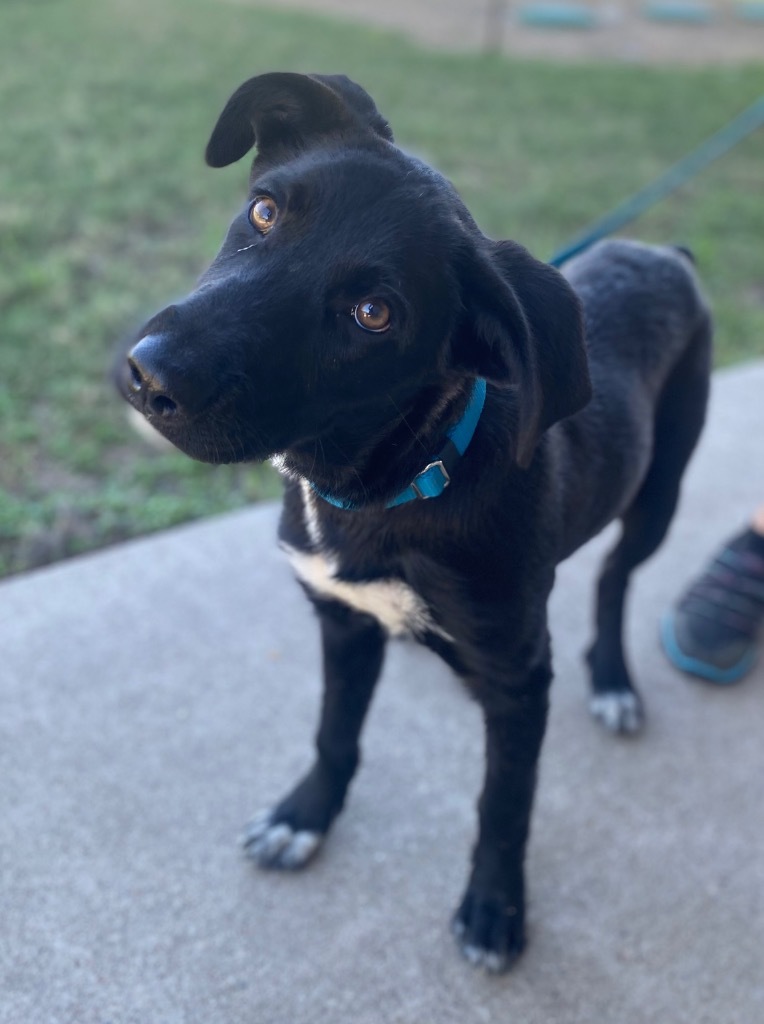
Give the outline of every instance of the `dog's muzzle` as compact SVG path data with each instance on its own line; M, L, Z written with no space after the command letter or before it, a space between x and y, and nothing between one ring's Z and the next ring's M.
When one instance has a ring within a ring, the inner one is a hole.
M142 339L129 351L125 372L125 381L128 399L144 415L161 419L176 416L183 408L176 388L169 380L162 366L161 351L164 339L162 335L149 334Z
M194 373L192 369L174 366L171 354L173 340L164 334L146 334L128 353L126 364L123 370L123 383L126 396L134 408L148 419L161 422L169 426L170 421L186 420L198 414L204 409L210 398L210 386L202 374Z

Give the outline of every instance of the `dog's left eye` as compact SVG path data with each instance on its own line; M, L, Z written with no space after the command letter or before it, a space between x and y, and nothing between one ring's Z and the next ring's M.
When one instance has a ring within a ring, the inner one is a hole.
M367 331L374 333L382 333L390 327L391 319L391 313L388 306L380 300L370 299L357 304L352 310L352 314L357 325Z
M278 208L276 202L270 196L262 195L255 198L250 205L248 213L249 219L254 228L258 231L263 234L267 233L274 225L278 216Z

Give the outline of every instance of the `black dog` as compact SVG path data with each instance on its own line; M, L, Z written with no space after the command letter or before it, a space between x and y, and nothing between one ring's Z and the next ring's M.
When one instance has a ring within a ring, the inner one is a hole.
M247 851L264 867L299 868L314 854L341 808L359 761L359 736L390 635L411 635L443 656L482 705L486 728L486 772L470 878L454 919L454 932L468 960L501 971L522 950L524 929L523 861L552 674L546 608L557 564L616 517L624 528L599 581L596 639L589 652L593 714L614 732L636 732L643 713L624 660L621 632L625 593L631 570L658 548L673 515L682 473L703 425L710 364L710 319L686 253L627 242L602 243L566 266L565 277L511 241L490 241L480 232L451 185L433 170L393 146L391 130L365 91L344 77L267 74L244 83L224 108L206 150L209 165L226 166L257 145L248 203L234 220L218 256L191 295L149 320L119 372L124 395L158 430L189 455L210 462L273 459L287 478L280 537L318 613L323 641L324 696L314 767L289 795L251 825Z

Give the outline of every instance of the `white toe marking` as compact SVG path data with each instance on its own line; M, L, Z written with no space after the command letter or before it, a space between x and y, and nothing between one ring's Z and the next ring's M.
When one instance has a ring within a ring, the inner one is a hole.
M463 944L461 948L462 953L467 961L473 966L482 968L491 973L501 973L506 968L507 960L503 955L487 949L470 944Z
M503 971L506 963L506 958L496 952L484 951L484 966L489 972L496 973Z
M270 827L256 842L253 850L261 860L272 862L277 859L278 854L287 847L291 840L293 835L292 829L287 824L278 824Z
M265 810L258 813L247 826L241 842L249 852L254 844L261 840L271 826L271 810Z
M465 958L473 965L477 966L482 962L484 951L480 948L476 946L467 944L462 946L462 951Z
M305 831L295 832L289 844L282 850L279 862L284 866L290 868L302 866L310 860L321 844L323 837L320 833Z
M322 833L303 830L296 832L286 823L272 823L272 812L267 810L259 813L247 827L243 840L246 855L263 866L282 867L292 869L301 867L311 859L320 846L324 838Z
M609 730L613 732L628 733L635 733L640 729L643 723L643 712L639 697L631 691L598 694L590 699L590 713Z

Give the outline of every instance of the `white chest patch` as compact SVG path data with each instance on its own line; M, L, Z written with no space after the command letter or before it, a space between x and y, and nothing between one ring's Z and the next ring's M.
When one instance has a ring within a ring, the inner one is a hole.
M394 579L382 579L359 582L353 582L337 578L337 565L335 559L326 554L302 552L284 544L285 550L294 570L299 578L322 596L335 599L361 612L375 617L391 636L403 637L430 631L447 640L454 639L435 623L427 606L420 596L403 581Z
M298 578L321 596L339 601L358 611L373 616L392 637L404 637L431 632L449 641L454 640L446 631L436 624L426 603L409 585L399 579L387 578L356 582L338 578L339 561L336 555L326 547L320 524L318 498L306 480L302 479L300 484L304 525L314 550L309 552L299 550L287 544L282 545Z

